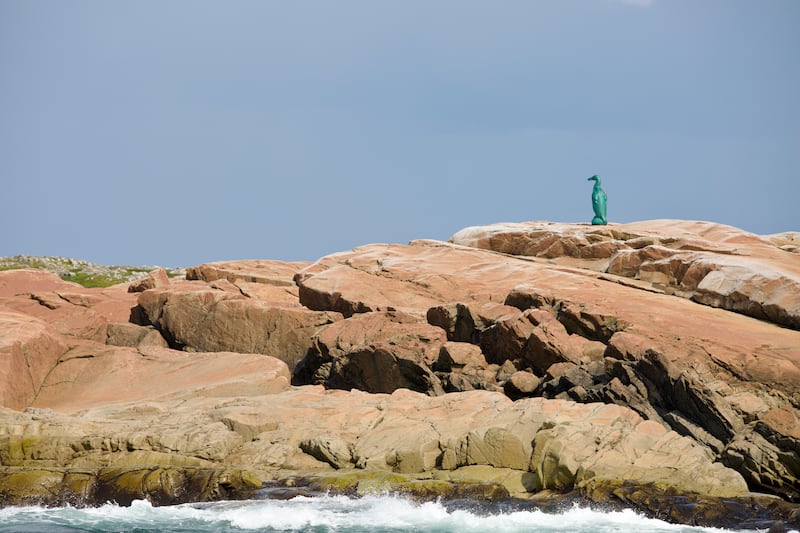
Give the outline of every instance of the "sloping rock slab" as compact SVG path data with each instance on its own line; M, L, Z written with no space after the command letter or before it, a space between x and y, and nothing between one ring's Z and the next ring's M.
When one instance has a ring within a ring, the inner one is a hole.
M790 395L800 392L800 332L778 327L733 313L698 305L685 299L626 286L595 272L548 265L526 259L499 255L492 252L432 241L416 241L408 245L372 245L325 257L297 275L302 302L316 309L342 312L346 315L380 309L402 310L415 316L426 317L430 309L455 302L467 305L495 302L508 304L523 310L534 307L552 310L570 335L577 335L595 342L607 343L616 332L627 330L637 334L670 359L683 365L700 361L722 367L736 379L763 383L779 387ZM494 320L509 319L505 313Z
M224 397L272 394L288 388L290 379L289 369L283 361L259 354L245 354L226 352L202 353L188 353L155 346L142 347L138 349L107 346L84 342L75 345L60 358L59 362L46 378L37 397L31 404L35 407L51 407L65 411L74 411L95 406L138 400L149 401L183 397Z
M760 237L729 226L705 222L661 220L602 226L542 222L508 223L466 228L452 236L449 242L510 254L546 259L557 264L578 267L643 280L662 290L708 305L734 311L800 330L800 263L794 255L779 247L786 239L779 236Z
M289 262L269 260L243 260L208 263L187 269L186 279L191 280L199 280L209 282L220 280L226 280L231 283L247 297L285 305L299 306L299 297L298 290L293 280L294 274L310 265L308 262Z
M47 323L57 332L66 336L103 342L106 335L106 324L113 322L124 322L129 320L132 308L136 306L136 295L127 293L127 283L102 289L86 288L74 283L63 281L54 274L37 270L11 270L0 272L0 308L6 310L24 314Z
M338 311L347 316L360 312L394 310L425 317L429 308L452 302L480 302L501 301L514 283L508 283L506 290L498 289L498 277L515 275L515 265L507 266L493 256L456 248L437 241L415 241L409 246L385 244L368 245L325 257L298 273L295 279L299 286L301 303L312 309Z
M296 273L309 265L309 262L289 262L269 260L241 260L239 261L228 261L208 263L187 269L186 279L191 280L214 281L220 279L226 279L234 284L240 281L287 287L294 286L293 278Z
M303 357L311 346L311 338L319 328L342 318L338 313L313 311L299 307L288 307L246 297L237 292L214 289L201 282L188 282L176 289L156 290L145 291L139 298L139 305L148 322L158 328L172 345L199 351L231 351L243 353L259 353L276 357L286 362L292 370Z
M56 364L61 356L68 349L65 339L46 323L23 314L0 311L0 406L18 409L28 406L38 394L47 375Z

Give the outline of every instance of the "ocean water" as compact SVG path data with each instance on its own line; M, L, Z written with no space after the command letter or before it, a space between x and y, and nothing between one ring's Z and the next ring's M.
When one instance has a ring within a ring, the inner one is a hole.
M0 532L239 532L387 532L528 532L580 532L593 533L634 531L638 533L663 532L721 532L727 530L676 525L645 517L630 510L615 512L603 512L575 506L559 514L549 514L534 510L477 512L464 509L452 509L438 502L421 503L395 496L371 496L360 498L340 496L298 497L287 500L271 499L221 502L154 507L146 501L135 501L128 508L110 504L95 508L78 509L74 508L12 507L0 509Z

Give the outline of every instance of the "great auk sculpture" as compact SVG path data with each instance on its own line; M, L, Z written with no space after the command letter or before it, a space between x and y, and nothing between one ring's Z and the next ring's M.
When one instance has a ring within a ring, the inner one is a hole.
M607 200L607 196L601 185L600 176L594 175L587 180L589 181L595 181L592 193L592 204L595 215L592 221L592 225L603 225L607 224L606 212Z

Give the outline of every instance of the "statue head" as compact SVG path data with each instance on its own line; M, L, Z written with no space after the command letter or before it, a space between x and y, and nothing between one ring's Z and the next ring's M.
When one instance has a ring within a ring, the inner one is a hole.
M593 175L593 176L587 179L587 181L591 181L593 180L597 182L598 182L600 178L599 177L598 175Z

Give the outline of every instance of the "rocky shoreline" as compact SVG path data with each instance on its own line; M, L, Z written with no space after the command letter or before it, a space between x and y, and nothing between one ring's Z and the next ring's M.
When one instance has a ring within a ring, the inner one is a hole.
M727 527L800 527L800 260L795 232L762 238L728 226L693 221L649 221L605 226L545 223L503 224L461 230L449 242L415 241L407 245L372 244L303 264L267 260L212 263L187 269L184 280L157 269L141 279L104 288L85 288L38 269L0 271L0 506L29 503L86 505L143 498L162 504L327 490L358 494L368 491L395 491L421 498L510 502L544 508L568 501L631 507L668 521Z
M290 499L298 496L309 497L339 494L354 497L391 493L423 502L438 501L450 510L467 509L476 513L509 512L535 509L550 513L560 513L575 506L586 507L607 512L633 508L647 516L673 523L715 528L766 530L778 532L798 527L800 515L799 507L775 496L756 494L728 498L670 491L654 485L616 483L589 490L573 490L566 492L543 490L524 496L511 494L506 485L498 481L477 481L478 475L462 472L455 476L439 473L415 476L378 471L353 470L326 474L288 475L275 481L262 481L253 472L235 469L206 469L187 467L135 466L75 469L0 467L0 484L3 488L0 506L23 505L90 507L112 502L126 506L137 500L147 500L154 505L169 505L226 500L267 499Z

